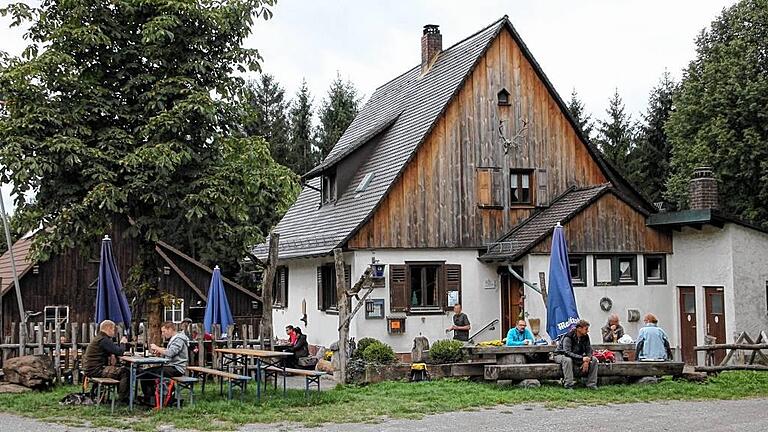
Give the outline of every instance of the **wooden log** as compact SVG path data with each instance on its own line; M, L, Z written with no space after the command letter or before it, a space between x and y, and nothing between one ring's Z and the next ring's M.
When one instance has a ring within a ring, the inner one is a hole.
M700 372L713 373L732 370L740 370L763 371L768 371L768 366L760 365L753 365L748 364L744 365L734 365L712 366L698 366L694 367L695 372Z
M696 351L708 351L724 349L747 350L761 350L768 349L768 343L754 344L748 344L735 343L731 344L718 344L699 346L695 346L694 349Z
M640 377L651 376L664 376L668 375L677 376L682 375L684 363L680 362L622 362L618 363L602 363L598 365L598 376ZM497 365L486 365L484 371L484 379L492 381L503 379L513 380L534 379L558 379L562 377L562 372L558 363L545 363L543 364Z
M506 346L472 347L463 348L464 351L471 355L494 355L519 354L550 353L555 351L556 347L552 345L531 345L527 346Z
M525 354L502 354L497 356L497 364L503 365L516 364L525 364L527 360Z
M279 233L271 232L270 237L267 262L264 271L262 281L262 313L260 329L259 331L262 348L266 348L264 344L269 343L270 348L272 339L274 337L273 324L273 303L272 292L277 266L279 242Z
M348 307L348 302L345 278L345 265L342 250L337 247L334 251L334 256L336 279L337 307L339 312L338 321L341 324L339 330L339 383L346 384L347 380L346 371L348 350L349 328L349 324L347 317L349 312Z
M469 362L465 363L456 363L450 365L450 375L453 377L479 377L484 375L484 368L487 363L481 362Z
M72 366L73 384L77 385L79 382L79 366L78 333L78 329L79 327L76 323L71 324L72 330L71 339L72 349Z

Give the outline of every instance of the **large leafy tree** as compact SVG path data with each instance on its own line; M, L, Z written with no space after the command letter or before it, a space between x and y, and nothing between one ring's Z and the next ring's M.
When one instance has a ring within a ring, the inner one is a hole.
M339 74L336 78L331 84L327 95L323 102L319 113L320 123L320 127L318 133L318 144L323 158L328 154L358 113L360 98L357 90L353 83L341 79Z
M629 175L633 173L630 153L633 148L633 144L635 129L630 116L625 113L625 106L617 90L615 90L614 95L610 98L608 107L606 111L607 119L599 121L596 141L600 149L607 159L626 177L631 181L634 179Z
M645 196L653 202L661 202L666 191L666 184L669 174L671 154L671 148L664 127L672 111L673 105L673 96L676 90L677 86L669 73L665 71L658 83L650 92L647 111L643 116L643 121L639 128L635 148L632 152L632 158L636 166L634 178L635 184Z
M290 137L290 147L291 157L288 166L298 174L303 174L307 172L319 162L319 155L315 145L312 123L312 98L309 89L304 79L300 88L291 104L289 111Z
M267 143L260 138L249 138L242 132L244 81L234 73L258 69L258 51L241 47L257 16L269 18L271 0L42 0L36 8L18 3L2 9L3 14L12 16L14 25L30 23L26 37L31 43L20 58L7 59L0 74L0 89L8 101L0 118L0 181L12 182L20 217L27 217L27 226L43 225L35 241L38 257L91 241L116 219L131 220L131 233L140 241L139 257L127 281L127 287L152 296L156 289L158 266L153 252L155 240L169 240L204 260L235 265L250 245L261 240L296 194L295 176L272 160ZM22 198L30 191L36 196L30 203Z
M696 165L712 165L720 181L721 207L726 211L764 226L768 226L768 130L768 0L744 0L725 10L696 40L696 57L689 65L683 76L680 90L674 100L675 109L671 115L666 128L672 147L672 175L668 183L668 197L684 207L687 202L688 181Z
M590 114L587 113L584 105L575 89L571 92L571 96L567 107L570 113L587 139L591 139L593 133L594 125Z
M270 145L272 155L277 162L286 166L290 166L291 153L289 146L289 127L286 113L288 104L285 100L285 91L272 75L264 73L255 81L248 83L247 96L250 113L248 120L245 124L246 132L250 135L263 137Z

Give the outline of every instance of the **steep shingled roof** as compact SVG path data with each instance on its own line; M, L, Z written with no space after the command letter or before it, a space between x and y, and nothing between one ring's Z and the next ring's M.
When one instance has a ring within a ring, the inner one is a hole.
M570 189L557 198L549 207L535 214L516 227L498 241L488 247L488 251L480 257L480 260L489 261L502 259L513 261L522 256L552 232L555 225L559 222L565 222L571 219L603 194L611 189L610 185L604 184L586 188Z
M27 258L32 245L33 237L27 236L16 241L13 245L12 249L17 272L19 279L25 274L34 266L35 262ZM11 255L10 251L6 251L0 258L0 295L13 288L14 283L11 262Z
M422 74L420 65L397 77L377 89L323 162L304 176L308 180L297 200L274 229L280 234L279 258L284 259L328 254L333 248L342 246L371 215L429 134L432 128L496 36L504 29L508 30L575 130L610 182L624 192L624 196L636 206L653 212L653 206L643 197L602 157L597 149L585 138L562 100L506 16L477 33L441 52L427 74ZM316 176L335 165L342 164L346 158L362 148L372 149L371 154L357 166L347 188L338 192L337 201L320 207L320 178ZM373 177L364 194L354 191L367 173L373 173ZM255 256L267 257L267 242L254 247Z

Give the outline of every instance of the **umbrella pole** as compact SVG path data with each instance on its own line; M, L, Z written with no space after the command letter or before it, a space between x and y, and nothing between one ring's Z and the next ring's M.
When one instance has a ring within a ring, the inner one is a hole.
M1 192L0 193L0 217L2 217L8 250L10 255L11 268L15 287L15 290L21 323L20 328L20 333L19 356L25 355L26 336L27 326L27 317L23 305L17 271L15 263L15 258L13 252L13 246L10 231L10 229Z

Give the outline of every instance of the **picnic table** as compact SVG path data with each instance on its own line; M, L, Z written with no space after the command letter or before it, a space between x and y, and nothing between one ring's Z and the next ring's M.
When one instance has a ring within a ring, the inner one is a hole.
M159 378L162 384L163 379L163 371L161 367L159 375L149 369L152 366L162 366L170 362L170 358L160 357L126 356L121 356L120 360L129 364L130 373L129 380L129 410L133 410L133 404L136 392L136 381ZM163 387L161 384L159 387L161 402L163 399ZM139 370L143 367L145 369Z
M293 356L292 353L241 348L219 348L214 351L223 355L222 367L228 367L236 368L242 366L246 372L249 367L249 360L254 359L256 363L255 368L257 391L257 400L260 401L261 393L261 376L263 368L272 367L282 370L283 379L284 396L287 388L286 379L286 373L285 358Z
M477 356L484 359L491 359L495 358L495 362L500 365L534 363L530 361L537 354L547 354L554 353L557 348L555 345L524 345L520 346L500 346L466 347L462 349L470 356ZM635 344L602 343L592 345L593 350L608 350L618 353L617 358L621 359L625 351L631 351L635 349Z

